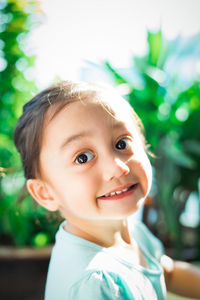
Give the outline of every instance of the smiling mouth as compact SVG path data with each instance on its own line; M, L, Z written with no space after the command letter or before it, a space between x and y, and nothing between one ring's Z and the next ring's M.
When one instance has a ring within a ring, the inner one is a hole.
M97 199L106 200L115 200L120 199L124 197L129 195L137 188L138 184L134 184L130 186L121 190L109 193L97 198Z

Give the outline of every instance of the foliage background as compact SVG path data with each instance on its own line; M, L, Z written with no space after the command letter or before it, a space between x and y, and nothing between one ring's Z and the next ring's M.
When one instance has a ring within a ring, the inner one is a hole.
M19 1L9 0L0 2L0 99L0 110L1 114L0 123L0 202L0 243L3 244L43 246L53 241L55 229L55 223L49 218L45 218L48 214L43 208L36 206L31 198L26 192L24 176L21 167L20 159L13 142L13 130L18 118L21 114L24 103L28 101L37 90L34 82L29 79L31 71L34 65L34 56L30 55L30 50L28 44L28 39L30 32L40 23L40 14L37 1Z
M107 73L112 74L113 81L134 108L143 121L146 132L147 141L156 157L151 159L155 175L154 189L144 212L145 221L154 233L158 235L167 247L175 249L173 255L180 258L185 248L191 249L195 248L195 258L200 257L200 235L199 222L189 229L181 224L180 217L187 205L189 195L194 194L200 203L199 189L200 165L200 93L199 74L194 71L198 65L200 54L200 36L197 35L189 39L183 39L179 37L171 41L165 40L161 31L154 33L149 32L147 37L148 47L148 53L141 57L134 56L131 67L124 71L118 70L107 61L103 66L103 70ZM0 125L0 165L1 169L0 186L0 244L43 246L49 243L53 242L58 223L58 218L48 214L43 208L36 206L26 191L19 156L14 147L12 137L13 129L22 110L23 104L37 92L36 84L31 80L31 70L34 66L34 58L31 54L28 45L28 39L30 32L40 23L40 14L37 1L19 1L9 0L0 2L0 108L1 112ZM200 212L199 207L197 212L199 220Z

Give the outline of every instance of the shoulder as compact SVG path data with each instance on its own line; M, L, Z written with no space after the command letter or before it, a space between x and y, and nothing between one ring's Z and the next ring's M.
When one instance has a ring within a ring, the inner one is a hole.
M162 255L164 254L164 248L162 242L154 235L152 233L143 222L137 221L135 221L133 227L132 233L141 248L145 248L145 249L149 254L153 256L158 260L160 260Z
M70 300L80 300L84 299L91 300L126 300L133 299L131 300L142 299L156 299L156 295L151 283L148 278L139 272L134 272L134 269L132 272L125 274L119 272L93 269L94 270L88 270L82 274L81 278L72 284L68 290L67 294L65 299Z
M135 299L131 293L124 279L119 276L119 274L113 272L101 270L90 270L85 272L81 279L80 279L72 285L68 291L68 295L67 299L72 300L76 299L77 300L85 299L90 300L98 300L102 299L113 300L126 300L130 299Z

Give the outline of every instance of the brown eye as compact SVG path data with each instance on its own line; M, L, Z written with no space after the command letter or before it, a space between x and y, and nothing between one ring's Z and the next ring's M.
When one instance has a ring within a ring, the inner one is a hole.
M127 149L129 145L128 146L129 140L126 138L122 138L124 139L119 140L116 145L116 149L121 150Z
M92 159L93 159L93 155L91 153L87 152L83 153L82 153L77 156L75 160L76 163L78 164L82 164L86 163Z

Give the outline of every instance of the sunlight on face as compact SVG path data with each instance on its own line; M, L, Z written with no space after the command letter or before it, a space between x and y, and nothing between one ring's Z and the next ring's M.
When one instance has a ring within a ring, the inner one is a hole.
M72 221L79 220L96 220L121 219L135 212L140 207L150 188L151 182L151 167L140 138L137 129L132 120L127 114L127 110L122 111L118 109L112 111L112 115L103 108L101 104L88 101L83 103L78 101L67 106L54 117L50 122L46 122L43 137L43 141L40 158L40 163L42 178L56 200L60 210L65 218Z

